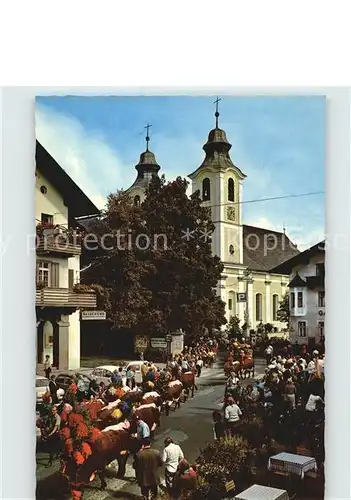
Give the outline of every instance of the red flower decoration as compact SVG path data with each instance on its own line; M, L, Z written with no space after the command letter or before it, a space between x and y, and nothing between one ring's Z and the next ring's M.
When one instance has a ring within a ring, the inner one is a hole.
M73 383L72 383L69 388L70 391L74 393L77 393L78 389L78 388L77 384Z
M71 413L69 417L69 424L70 426L74 426L79 423L83 423L84 421L84 419L82 415L77 413Z
M98 439L101 433L101 432L98 428L94 427L92 430L91 435L91 441L94 442Z
M69 439L71 436L71 432L69 428L67 427L66 427L62 429L60 433L61 433L61 438L65 440Z
M83 422L79 422L76 429L76 433L78 437L88 437L89 433L88 427Z
M83 492L78 490L72 489L72 500L78 500L82 499L83 493Z
M84 442L82 445L82 453L85 458L88 458L92 453L92 451L90 445L88 443Z
M73 440L71 439L67 439L65 443L65 447L66 451L69 455L73 453Z
M85 459L81 452L75 451L77 452L74 452L73 456L75 460L76 464L80 465L84 463L85 461Z

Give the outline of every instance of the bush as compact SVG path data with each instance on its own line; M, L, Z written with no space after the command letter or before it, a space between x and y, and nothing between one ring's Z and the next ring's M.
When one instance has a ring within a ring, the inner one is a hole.
M160 363L165 363L167 359L167 350L165 349L148 347L145 351L144 354L144 359L155 363L159 362Z
M248 441L241 436L235 435L235 436L222 439L211 443L203 450L197 462L198 468L198 474L203 478L206 483L211 483L215 482L223 484L231 480L237 481L241 479L241 476L246 476L251 470L252 460L254 456L254 451Z

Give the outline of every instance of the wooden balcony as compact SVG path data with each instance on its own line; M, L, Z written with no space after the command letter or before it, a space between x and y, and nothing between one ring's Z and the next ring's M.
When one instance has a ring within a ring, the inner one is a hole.
M47 287L49 288L37 289L36 292L36 306L41 307L56 307L79 308L96 308L97 304L95 292L91 291L91 292L78 293L68 288L55 288Z
M41 234L37 234L36 251L38 255L52 255L63 256L69 257L81 254L81 244L79 239L77 235L73 235L69 233L61 232L61 233L50 231L52 232L44 232Z

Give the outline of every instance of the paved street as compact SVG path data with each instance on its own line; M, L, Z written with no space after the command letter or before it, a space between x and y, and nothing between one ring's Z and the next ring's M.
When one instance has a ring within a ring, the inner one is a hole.
M212 419L212 411L221 407L224 391L224 379L222 363L211 370L205 370L202 376L197 381L198 389L194 398L181 405L181 407L167 417L162 416L161 427L156 434L153 447L162 450L165 436L170 436L181 445L187 459L192 462L198 457L200 450L209 441L213 440ZM116 498L135 500L139 498L139 488L134 482L134 470L131 465L131 457L128 463L125 480L120 480L113 477L115 471L111 470L111 477L108 481L107 490L103 492L99 491L99 482L95 481L87 488L84 498L91 500L111 500ZM37 454L37 470L38 484L37 499L43 500L70 499L70 495L62 492L62 483L55 472L58 468L58 462L50 469L45 469L44 465L48 457ZM256 376L264 373L265 363L262 359L255 360Z

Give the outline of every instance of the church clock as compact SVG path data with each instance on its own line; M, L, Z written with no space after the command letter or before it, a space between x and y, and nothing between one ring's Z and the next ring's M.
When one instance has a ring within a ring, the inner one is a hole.
M228 220L234 221L235 219L235 207L228 207L227 210L227 216Z

